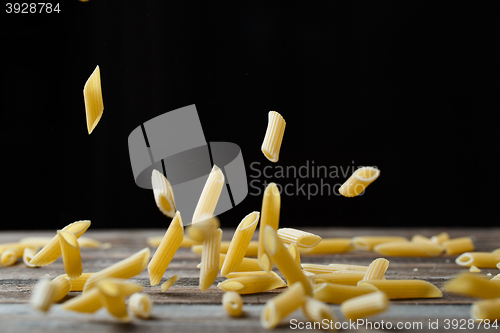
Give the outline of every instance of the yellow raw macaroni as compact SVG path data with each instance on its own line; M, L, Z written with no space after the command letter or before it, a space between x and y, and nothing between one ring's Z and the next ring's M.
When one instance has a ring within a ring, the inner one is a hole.
M219 271L220 251L220 246L222 235L222 230L219 228L214 232L212 236L206 239L203 243L202 256L199 282L200 290L204 292L212 285L217 277Z
M31 248L27 247L24 249L23 256L23 261L27 267L33 268L38 267L38 266L31 264L30 261L36 254L36 250L35 250Z
M366 272L369 266L352 265L342 264L332 264L328 265L314 264L310 264L304 263L301 265L303 270L316 274L322 274L348 270Z
M443 248L439 245L429 242L389 242L387 243L383 243L375 246L374 251L380 254L385 256L406 257L430 257L439 256L443 252Z
M31 306L35 309L43 312L47 312L50 308L53 302L54 296L54 286L48 277L43 277L37 282L31 295L30 302Z
M100 70L98 65L85 84L83 91L84 97L87 124L88 134L91 134L94 129L101 118L103 113L103 103L101 85Z
M372 167L363 167L356 170L350 177L339 189L339 193L346 197L353 197L357 196L363 192L370 184L378 178L380 174L380 170Z
M197 222L191 225L186 227L186 233L188 237L198 242L203 243L203 241L211 236L214 232L216 230L220 227L220 222L218 218L214 216L206 215L202 215Z
M284 244L288 244L295 243L298 247L303 248L312 248L319 244L322 239L320 236L307 232L298 229L290 228L281 228L277 230L278 237L282 240Z
M370 285L374 286L385 293L389 299L408 298L438 298L442 297L442 293L435 285L423 280L363 280L358 283L358 287Z
M14 265L17 261L19 257L18 253L19 251L15 248L8 248L2 252L0 259L0 262L1 266L10 266Z
M157 206L162 213L168 217L173 218L176 211L174 194L171 185L167 179L163 174L158 171L154 169L152 173L152 185L154 197Z
M500 253L498 254L487 252L466 252L456 258L455 262L461 266L469 267L473 265L479 268L496 268L497 263L500 261Z
M270 183L266 188L263 197L260 226L259 231L258 261L263 270L267 271L271 271L273 266L273 261L266 252L266 249L264 243L264 229L268 226L275 231L277 231L279 224L279 220L281 204L281 200L279 190L275 183Z
M300 307L305 301L306 293L302 283L298 282L290 286L290 288L279 295L267 301L261 313L261 323L264 328L271 329L277 326L283 318L284 318L288 315Z
M165 282L161 285L161 289L163 293L164 292L170 288L178 279L178 276L176 275L174 275Z
M277 162L279 158L279 155L282 142L286 125L284 118L276 111L269 111L268 116L268 124L264 140L261 149L263 153L268 160L272 162Z
M411 242L417 243L420 242L432 242L430 243L441 245L437 243L432 241L431 239L422 235L417 234L412 237Z
M365 318L373 315L378 314L387 310L389 306L389 301L385 293L380 291L373 292L363 295L344 301L341 305L341 311L345 318L352 320L356 320L361 318Z
M352 270L346 270L342 271L335 271L331 273L325 273L313 275L312 280L317 284L326 282L340 284L348 285L352 285L356 286L359 281L363 280L364 276L365 276L365 272Z
M357 249L367 251L372 251L374 246L384 243L391 242L406 242L409 240L405 237L391 236L360 236L356 237L353 237L351 240L352 245Z
M199 246L201 247L202 242L198 242L191 239L186 235L184 235L183 239L179 247L182 248L190 248L193 246ZM154 236L152 237L148 237L147 239L147 243L150 247L154 247L154 248L158 247L161 242L163 238L163 236ZM201 255L201 251L200 249L200 253Z
M228 279L218 284L217 287L225 291L235 291L241 294L248 294L264 292L270 290L278 288L286 287L286 284L276 273L272 272L271 273L263 274L242 276Z
M328 303L339 304L349 299L366 294L377 291L376 287L369 285L359 286L355 286L332 283L324 282L326 283L322 283L314 285L314 298Z
M487 320L487 319L491 321L500 320L500 298L495 299L478 301L471 306L471 317L476 320Z
M220 169L215 165L214 165L210 173L203 189L199 200L196 207L192 220L192 224L201 221L200 218L203 216L213 216L214 211L225 183L225 179L224 175Z
M149 295L144 293L135 293L129 298L128 302L128 306L132 313L136 316L143 319L147 319L151 317L152 307L153 309L153 304Z
M488 299L500 297L500 283L492 281L486 277L481 275L468 272L463 272L452 279L445 284L444 288L448 291L452 293L473 297L484 298Z
M312 248L299 248L300 253L304 255L329 254L334 254L346 252L353 250L355 248L351 244L351 238L323 238L318 245Z
M444 242L450 239L449 234L445 232L443 232L439 234L431 237L431 241L439 245L443 245Z
M66 274L56 277L53 281L52 279L51 283L53 286L53 302L57 302L66 296L71 290L72 285Z
M309 296L305 296L305 300L302 306L302 311L307 318L311 321L321 323L325 320L327 320L330 326L336 322L336 319L331 308L327 304Z
M84 238L83 236L77 239L80 248L99 248L102 246L101 242L91 238L85 237Z
M446 252L446 254L450 255L461 254L465 252L467 252L474 251L475 247L471 238L469 237L459 237L461 238L457 238L445 241L442 244Z
M100 309L103 306L100 297L100 293L99 288L94 288L86 292L63 303L61 306L63 309L73 311L87 313L93 313Z
M222 298L222 304L224 308L229 315L233 317L237 317L241 316L243 309L243 302L241 296L236 292L232 291L229 291L225 292Z
M69 291L82 291L85 284L87 280L93 273L82 273L78 278L71 280L71 290ZM67 275L66 274L60 275L69 279Z
M381 258L377 258L379 259L375 259L369 266L368 269L365 273L363 280L377 280L384 279L386 270L387 270L389 265L389 261L387 259Z
M78 278L83 272L80 250L79 246L78 241L74 234L68 231L62 230L58 230L57 233L59 236L59 240L61 248L63 260L64 267L65 271L70 280Z
M293 259L298 263L299 267L301 266L301 262L299 249L296 244L297 243L291 243L288 248L288 250Z

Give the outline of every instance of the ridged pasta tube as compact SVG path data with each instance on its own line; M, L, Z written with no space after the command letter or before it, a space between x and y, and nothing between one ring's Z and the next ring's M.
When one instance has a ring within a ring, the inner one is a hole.
M228 291L224 293L222 300L222 304L224 308L229 315L233 317L240 317L243 311L243 302L241 296L236 292L232 291Z
M68 231L62 230L58 230L57 233L59 236L59 241L61 248L63 260L64 268L66 273L70 280L78 278L82 274L83 270L81 258L80 249L76 236L72 233Z
M378 178L380 174L380 170L372 167L363 167L354 171L354 173L350 177L339 189L340 194L346 197L353 197L357 196L363 192L368 186Z
M284 244L289 244L294 243L300 248L312 248L316 246L320 243L322 239L320 236L294 228L281 228L277 230L278 237L282 240Z
M373 292L363 295L344 301L341 305L341 311L345 318L352 320L356 320L362 318L364 318L378 314L387 310L389 306L389 301L385 293L380 291Z
M213 216L214 211L225 183L225 177L220 168L214 165L211 171L205 184L198 202L194 212L192 220L192 224L202 221L201 217L206 216Z
M269 161L273 162L277 162L279 158L280 149L282 144L286 123L284 119L278 112L274 111L269 111L268 116L268 124L266 132L263 143L261 147L262 152Z
M266 248L264 244L264 231L268 225L273 231L277 231L279 224L279 220L281 204L281 200L279 190L275 183L270 183L266 188L264 192L261 213L261 218L259 230L259 238L258 261L263 270L270 272L273 266L273 261L266 252Z
M203 243L202 256L199 282L200 290L204 292L212 285L217 277L219 270L220 250L220 246L222 235L222 230L219 228L214 232L212 236L206 239Z
M442 297L442 293L435 285L423 280L363 280L358 283L358 287L366 286L369 284L384 292L389 299L408 298L438 298Z
M147 319L151 317L151 313L153 308L153 304L149 295L144 293L135 293L129 298L128 303L128 307L135 316L143 319Z
M483 252L466 252L456 258L455 262L461 266L469 267L473 265L479 268L496 268L497 263L500 262L500 253L496 254L497 253Z
M306 292L301 282L295 282L290 288L279 295L267 301L261 313L261 323L264 328L271 329L275 327L288 315L300 307L305 301Z
M171 185L165 176L157 170L152 170L152 185L154 197L157 206L162 213L168 217L173 218L176 211L174 194Z

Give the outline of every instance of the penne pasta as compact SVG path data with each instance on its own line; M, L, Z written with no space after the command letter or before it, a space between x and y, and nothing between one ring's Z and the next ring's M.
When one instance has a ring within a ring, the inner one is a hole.
M180 212L177 211L168 228L161 242L148 266L149 277L151 286L159 284L163 275L167 269L174 255L178 249L183 238L184 231Z
M147 319L151 317L152 307L153 309L153 304L149 295L144 293L135 293L129 298L128 303L128 307L135 316L143 319Z
M445 290L452 293L471 297L475 297L488 299L500 297L500 283L492 281L486 277L476 274L467 272L463 272L455 277L449 281L444 285Z
M378 290L376 287L370 285L360 286L355 286L332 283L324 282L326 283L322 283L314 285L313 297L319 300L324 302L336 304L340 304L345 301L352 298L373 292Z
M205 292L214 282L217 277L219 271L220 251L220 244L222 236L222 231L220 228L215 231L211 237L206 239L203 243L202 258L200 273L199 285L202 292Z
M431 243L441 245L438 243L434 242L429 238L422 235L417 234L412 237L411 242L415 243L422 242L429 242Z
M100 294L101 293L98 288L94 288L86 292L63 303L61 306L63 309L73 311L87 313L93 313L100 309L103 306L101 301Z
M380 174L380 170L372 167L363 167L356 170L350 177L339 189L339 193L346 197L353 197L357 196L363 192L370 184L378 178Z
M316 274L322 274L348 270L366 272L368 268L368 266L337 264L324 265L318 264L310 264L304 263L301 265L303 270Z
M439 245L435 244L431 242L419 242L415 243L411 242L389 242L374 246L374 251L380 254L385 256L406 257L430 257L439 256L443 252L443 248Z
M288 245L294 242L298 247L303 248L312 248L319 244L322 239L320 236L310 233L298 229L290 228L281 228L277 230L278 236L284 244Z
M468 252L476 250L475 249L474 243L470 237L459 237L461 238L457 238L445 241L442 244L446 252L446 254L450 255L461 254L465 252Z
M188 237L198 242L202 242L206 239L210 237L220 226L220 222L218 218L213 216L206 215L202 215L198 222L186 227L186 233Z
M306 293L302 283L298 282L290 286L289 289L277 296L268 300L265 305L261 313L261 325L267 329L271 329L275 327L287 316L303 305L305 301Z
M385 273L388 268L389 264L389 260L382 258L378 258L373 261L369 266L367 270L363 279L364 280L380 280L385 278Z
M91 134L94 129L101 118L103 113L103 103L101 86L100 71L99 66L96 66L96 68L88 79L84 86L83 92L85 105L88 134Z
M244 257L247 250L249 244L257 226L260 214L259 212L252 212L245 217L240 223L236 229L230 244L222 266L221 273L222 276L225 276L234 270L242 261Z
M43 312L47 312L50 308L53 302L54 296L54 286L48 277L42 277L37 283L34 288L30 298L30 305L35 309Z
M279 288L286 287L286 284L276 273L273 272L265 274L250 275L237 277L225 280L217 285L217 287L225 291L235 291L240 294L248 294L264 292L270 290Z
M107 292L106 288L101 288L101 282L98 288L100 292L98 294L100 300L102 304L107 310L111 315L123 322L128 322L130 319L127 309L127 306L125 302L125 297L119 295L115 295Z
M471 317L476 320L489 320L491 321L500 320L500 298L495 299L478 301L471 306Z
M380 291L373 292L363 295L344 301L341 305L341 311L345 318L353 321L362 318L364 318L378 314L385 311L389 308L389 301L387 297L384 292Z
M50 282L53 286L53 302L57 302L61 300L63 298L71 291L71 287L72 285L66 274L57 277Z
M443 232L439 234L431 237L431 241L439 245L443 245L444 242L450 239L449 234L445 232Z
M275 183L270 183L266 188L263 196L263 200L261 212L261 218L259 230L259 238L258 261L262 269L268 272L272 270L273 262L266 252L264 241L264 231L268 225L273 231L277 231L279 224L279 220L281 201L279 190Z
M273 162L277 162L279 158L280 149L282 144L286 123L284 119L278 112L274 111L269 111L268 116L268 124L266 132L263 143L261 149L264 155L269 161Z
M496 268L497 263L500 261L500 254L491 253L487 252L466 252L456 258L455 263L461 266L469 267L473 265L479 268Z
M82 291L85 284L87 280L93 273L82 273L78 278L71 280L71 290L69 291ZM67 275L66 274L60 275L69 279Z
M161 289L163 293L164 292L170 288L176 281L177 283L178 277L177 275L174 275L165 282L161 285Z
M79 239L77 240L80 248L100 248L102 245L102 243L94 239L86 237L82 236L84 237L77 238Z
M391 242L408 242L408 239L404 237L394 236L358 236L351 239L352 244L356 249L366 251L372 251L374 246L384 243Z
M241 296L236 292L232 291L229 291L225 292L222 298L222 304L224 308L229 315L233 317L237 317L241 316L243 308L243 302Z
M20 239L18 243L22 244L26 244L31 247L35 249L44 247L52 238L53 237L27 237Z
M23 256L23 261L27 267L33 268L38 267L38 266L31 264L30 261L36 254L36 250L35 250L31 248L27 247L24 249Z
M408 298L438 298L442 297L442 293L435 285L423 280L363 280L358 283L358 287L364 287L362 286L372 285L385 293L389 299Z
M301 262L299 249L295 243L291 243L288 248L288 250L293 260L294 260L298 263L299 267L301 266Z
M312 248L299 248L300 253L304 255L327 254L334 254L348 252L355 248L351 245L351 238L323 238L318 245Z
M326 320L329 324L331 328L336 321L336 319L331 308L327 304L309 296L305 296L305 300L302 306L302 311L304 314L310 321L322 323Z
M170 183L164 175L155 169L152 172L152 187L155 201L157 206L162 213L168 217L173 218L176 212L175 200L173 190Z
M277 274L274 272L268 272L260 270L261 271L251 271L233 272L229 273L226 277L228 279L247 276L262 275L273 275Z
M200 221L202 216L213 216L214 211L225 183L225 179L224 175L220 169L215 165L214 165L211 171L205 184L198 202L194 212L192 220L192 224L196 223Z
M45 266L50 264L62 255L61 248L59 241L59 235L56 234L37 254L34 258L31 259L30 263L34 265L41 266ZM61 230L72 232L77 239L90 227L91 221L77 221L66 226Z
M356 286L358 282L362 280L365 276L365 272L361 271L349 270L342 271L336 271L329 273L324 273L315 275L314 274L312 278L315 284L326 282L340 284L348 285L352 285Z
M0 257L0 265L3 266L10 266L14 265L17 261L19 257L18 253L19 251L15 248L6 248L2 253Z
M190 248L193 246L200 246L200 250L199 254L201 254L201 246L202 242L198 242L193 240L186 235L184 235L183 239L179 247L180 248ZM147 244L151 247L157 248L161 242L163 238L163 236L154 236L152 237L148 237L147 240Z
M83 272L80 250L77 238L74 234L68 231L62 230L58 230L57 233L58 235L62 253L64 268L67 275L70 280L78 278Z
M312 296L312 288L309 279L304 274L299 264L294 260L277 235L276 231L269 225L265 227L264 236L264 240L266 251L272 261L274 261L279 269L285 277L289 286L290 286L296 282L301 282L303 286L306 295Z
M96 286L99 282L105 279L110 277L127 279L135 276L139 274L143 271L147 264L150 256L150 252L149 248L144 248L144 249L129 257L98 272L94 273L90 275L85 284L83 290L85 292L90 290Z

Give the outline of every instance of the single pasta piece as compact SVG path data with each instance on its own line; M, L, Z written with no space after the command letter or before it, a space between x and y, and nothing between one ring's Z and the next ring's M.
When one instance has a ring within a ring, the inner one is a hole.
M275 297L268 300L265 305L261 313L261 325L267 329L271 329L277 326L285 317L293 312L301 306L305 301L306 293L302 283L298 282L291 285L288 290Z
M263 274L242 276L228 279L218 284L217 287L225 291L235 291L241 294L248 294L264 292L270 290L279 288L286 287L286 283L274 272L270 272L272 273Z
M94 239L87 237L81 237L79 238L78 239L78 243L80 248L100 248L102 245L102 243Z
M457 238L445 241L442 244L446 252L446 254L450 255L461 254L465 252L468 252L476 250L475 249L474 243L470 237L459 237L461 238Z
M279 158L279 155L282 142L286 125L284 118L276 111L269 111L268 116L268 124L266 132L263 143L261 147L262 152L269 161L273 162L277 162Z
M202 216L213 216L214 211L225 183L225 179L224 175L220 169L215 165L214 165L211 171L205 184L198 202L194 212L192 220L192 224L196 223L200 221Z
M57 277L50 282L53 286L53 302L57 302L66 296L71 290L71 285L72 285L69 279L66 274Z
M374 246L384 243L391 242L408 242L408 239L404 237L394 236L358 236L351 239L352 244L356 249L366 251L372 251Z
M159 284L163 275L167 269L174 255L178 249L183 238L184 232L181 215L179 211L177 211L168 228L161 242L148 266L151 287L152 286Z
M19 243L10 243L0 244L0 254L3 254L4 251L9 250L14 251L16 257L22 257L23 253L26 248L36 249L39 247L35 245L27 243L23 243L17 242Z
M336 323L336 319L330 307L325 303L314 298L309 296L305 296L305 300L302 306L302 311L307 318L312 321L322 323L326 318L331 328L332 323Z
M163 293L164 292L170 288L178 279L178 276L176 275L174 275L165 282L161 285L161 289Z
M322 283L314 285L314 292L313 294L314 298L320 300L324 302L336 304L340 304L345 301L352 298L377 291L377 288L371 285L355 286L332 283L324 282L326 283Z
M59 240L61 248L63 260L64 268L66 273L70 280L78 278L83 272L80 250L77 238L74 234L68 231L62 230L58 230L57 233L59 236Z
M481 272L481 270L475 266L473 265L472 265L469 270L470 272L477 273Z
M488 319L491 321L500 320L500 298L495 299L478 301L471 306L471 317L476 320L484 320Z
M468 272L463 272L452 279L445 284L444 288L451 293L473 297L483 298L488 299L500 297L500 283L492 281L486 277L476 274Z
M50 308L53 302L54 294L54 286L48 277L44 277L39 280L35 286L30 298L30 302L31 306L35 309L43 312L47 312Z
M331 273L324 273L315 275L314 274L312 278L315 284L326 282L340 284L348 285L352 285L356 286L359 281L363 280L364 276L365 276L365 272L361 271L349 270L345 270L343 271L335 271Z
M198 242L202 242L206 239L210 237L214 232L216 230L220 227L220 222L218 218L214 216L207 215L203 215L199 217L199 221L191 225L186 227L186 234L192 239Z
M294 242L298 247L303 248L312 248L319 244L322 239L320 236L307 232L298 229L290 228L281 228L277 230L278 237L282 240L283 243L288 245Z
M87 280L84 286L83 290L84 292L88 291L96 286L98 282L106 278L113 277L118 278L122 278L127 279L135 276L139 274L143 271L147 264L149 260L150 256L150 252L149 248L144 248L144 249L129 257L102 270L98 272L92 274Z
M241 316L243 309L243 302L241 297L237 292L233 291L229 291L225 292L222 298L222 304L224 308L229 315L233 317L237 317Z
M19 257L18 254L18 250L14 248L8 248L2 252L0 259L0 262L1 266L10 266L14 265L17 261Z
M273 266L273 262L266 251L264 243L264 232L267 225L275 231L278 231L281 201L279 190L275 183L270 183L266 188L263 196L263 200L261 212L261 218L259 230L259 238L258 261L263 270L270 272Z
M417 234L412 237L411 242L415 243L422 242L432 242L430 243L441 245L435 242L434 242L429 238L419 234Z
M250 241L249 245L248 246L244 255L247 257L257 257L258 255L258 246L259 242L257 241ZM221 244L221 253L227 254L231 242L229 241L222 241Z
M384 279L386 270L387 270L389 265L389 261L387 259L381 258L377 258L379 259L375 259L369 266L368 269L365 273L363 280L379 280Z
M27 244L35 249L38 248L38 249L43 247L53 238L51 237L26 237L21 239L20 239L18 243L23 244Z
M213 284L217 276L219 271L220 251L220 246L222 235L222 231L220 228L215 231L211 237L206 239L203 243L202 257L199 283L200 289L203 293Z
M153 304L149 295L144 293L135 293L129 298L128 303L128 307L135 316L143 319L147 319L151 317L152 307L153 309Z
M161 173L155 169L152 172L152 185L154 197L157 206L162 213L168 217L173 218L176 211L174 194L171 185L165 176Z
M27 247L24 249L23 256L23 261L27 267L33 268L38 267L38 266L31 264L30 261L36 254L36 250L35 250L31 248Z
M233 271L242 261L244 257L247 250L249 244L257 226L260 214L259 212L252 212L245 217L240 223L235 231L221 269L221 275L224 276Z
M31 259L30 263L34 265L41 266L45 266L50 264L62 255L61 248L59 241L59 235L56 234L37 254L34 258ZM72 232L78 239L90 227L91 221L77 221L66 226L61 230Z
M445 232L443 232L439 234L431 237L431 241L439 245L443 245L444 242L450 239L449 234Z
M498 254L486 252L466 252L456 258L455 262L461 266L469 267L473 265L479 268L496 268L497 263L500 261L500 253Z
M269 225L265 227L264 236L264 240L266 251L272 261L274 261L279 269L285 277L289 286L297 282L301 282L303 286L306 295L312 296L312 289L310 281L304 274L299 264L294 260L277 235L276 231Z
M364 273L367 271L369 266L352 265L342 264L332 264L328 265L314 264L310 264L304 263L301 265L303 270L316 274L320 274L331 273L339 271L351 270L354 271L360 271Z
M389 299L408 298L438 298L442 297L442 293L435 285L423 280L363 280L358 283L358 287L364 287L362 286L372 285L385 293Z
M351 245L351 238L323 238L318 245L312 248L299 248L300 253L305 255L328 254L334 254L348 252L355 248Z
M380 170L372 167L363 167L356 170L350 177L339 189L339 193L346 197L353 197L357 196L363 192L370 184L378 178L380 174Z
M102 304L107 310L108 312L116 318L124 322L128 322L130 319L125 301L125 297L120 294L115 285L107 280L103 280L98 283L97 289L99 290L99 297Z
M85 106L88 134L91 134L94 129L101 118L103 113L103 103L101 86L100 71L99 66L97 66L93 72L86 82L83 90Z
M439 256L443 252L443 248L439 245L435 244L431 242L389 242L374 246L374 251L380 254L385 256L406 257L430 257Z
M341 305L341 311L345 318L352 320L356 320L362 318L364 318L378 314L385 311L389 308L389 301L387 297L384 292L380 291L376 291L368 294L363 295L344 301Z
M288 248L288 252L289 251L292 258L298 263L299 267L301 266L301 262L299 249L296 244L297 243L291 243Z
M78 278L71 280L71 290L69 291L82 291L85 284L87 280L93 273L82 273ZM62 277L65 277L69 279L67 275L63 273Z
M103 306L99 295L101 294L99 288L94 288L89 291L84 293L65 302L61 306L63 309L73 311L87 313L93 313L100 309Z

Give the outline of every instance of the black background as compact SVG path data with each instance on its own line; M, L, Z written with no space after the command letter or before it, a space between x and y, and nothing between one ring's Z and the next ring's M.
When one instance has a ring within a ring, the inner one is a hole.
M282 196L281 226L444 226L497 226L498 142L497 136L500 86L498 6L451 2L439 7L433 2L342 2L270 4L168 2L91 0L85 3L74 1L61 2L59 14L6 14L2 8L2 143L2 229L55 229L80 219L91 219L93 228L166 227L170 221L157 210L151 192L135 186L126 143L129 133L140 124L162 113L196 103L207 141L231 141L241 146L249 180L256 173L249 168L251 162L260 162L260 166L301 166L309 164L343 167L374 165L381 169L381 177L369 187L362 197L346 198L331 194L309 198L302 195ZM104 106L104 115L90 137L87 133L82 89L96 65L100 65ZM278 164L270 163L260 151L270 109L282 113L287 124ZM220 216L222 226L236 226L245 215L261 207L261 197L249 195L238 207ZM320 184L320 178L300 180L307 184ZM269 179L282 185L295 179ZM343 183L343 176L325 182Z

